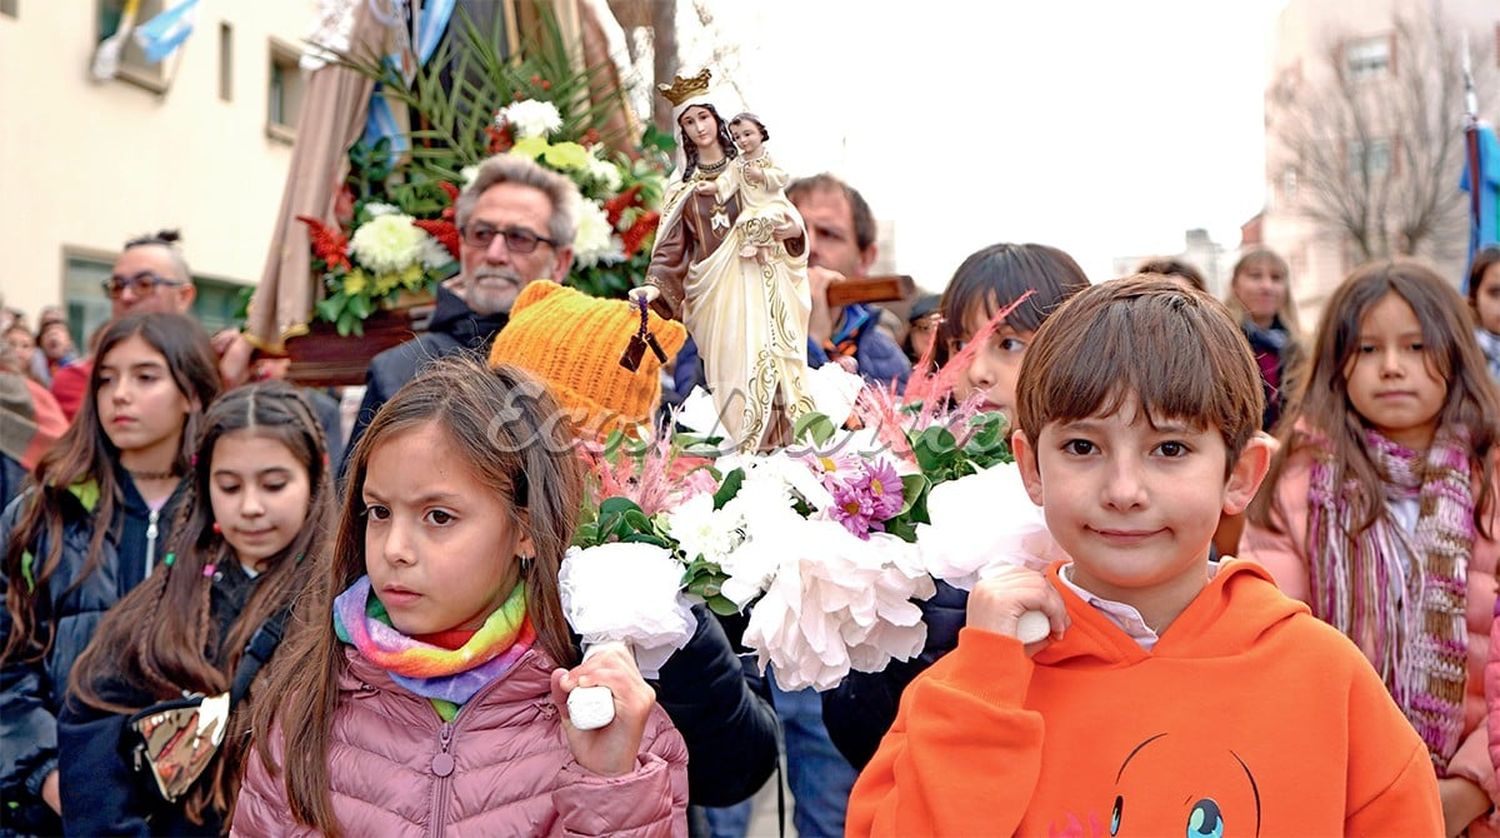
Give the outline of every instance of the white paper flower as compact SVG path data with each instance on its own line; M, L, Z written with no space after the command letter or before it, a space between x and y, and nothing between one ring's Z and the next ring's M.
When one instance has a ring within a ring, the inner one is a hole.
M562 119L557 107L550 102L528 99L506 106L500 110L496 121L498 126L510 125L515 139L533 136L544 136L562 128Z
M1055 560L1067 557L1049 533L1041 509L1031 502L1015 464L998 464L984 471L934 486L928 495L927 508L931 524L917 524L917 542L922 562L931 575L967 591L989 570L1019 564L1039 571Z
M712 396L702 386L695 386L674 413L675 423L690 432L705 437L711 436L721 438L724 451L732 451L733 447Z
M622 184L622 178L618 168L615 164L594 155L589 155L586 166L586 174L601 184L607 192L613 193L619 190ZM596 149L603 147L596 145Z
M580 208L573 247L575 264L581 267L591 267L600 263L620 262L624 257L622 242L614 235L605 212L599 204L591 200L580 201Z
M423 254L423 240L429 237L426 232L412 225L412 217L397 213L381 215L370 220L356 229L350 241L351 252L362 266L377 273L398 272L420 261Z
M684 567L666 550L646 543L614 543L583 549L569 548L559 570L559 592L566 619L587 645L616 640L627 644L634 653L643 677L655 678L672 653L686 645L696 630L696 619L681 589Z
M400 214L400 208L392 204L380 202L372 202L364 205L364 212L371 218L395 214Z
M835 428L842 427L852 412L856 399L866 383L861 376L849 372L836 362L810 370L807 381L809 393L816 411L827 416Z
M925 599L935 592L931 578L920 570L909 545L891 536L876 533L869 542L858 539L836 522L798 519L796 523L755 531L747 546L781 557L773 580L753 610L744 635L745 644L756 651L761 668L774 664L778 681L786 690L811 686L822 691L836 686L851 670L880 671L894 658L908 659L921 651L927 631L911 598Z

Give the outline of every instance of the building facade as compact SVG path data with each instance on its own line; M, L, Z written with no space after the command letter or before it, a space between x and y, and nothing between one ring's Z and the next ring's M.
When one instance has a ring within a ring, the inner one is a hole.
M124 0L0 0L0 133L0 190L5 196L0 247L8 256L0 278L7 306L23 310L31 323L43 305L65 304L79 346L110 309L101 286L123 242L163 228L181 229L184 253L199 283L198 315L210 328L230 322L243 294L260 276L290 161L302 81L296 58L317 12L314 0L200 1L191 34L176 52L154 65L131 39L126 42L116 77L98 82L91 73L97 46L119 26ZM141 0L137 22L148 20L172 2Z
M1364 238L1379 253L1415 253L1458 284L1465 266L1466 216L1452 208L1463 164L1462 97L1457 46L1466 37L1481 91L1480 115L1493 121L1500 36L1500 4L1490 0L1290 0L1278 18L1269 63L1266 102L1266 208L1245 226L1243 245L1265 244L1286 257L1304 325L1312 326L1329 295L1352 269L1365 260L1366 249L1349 229L1366 224ZM1430 231L1416 213L1432 195L1449 203ZM1350 220L1344 223L1329 220L1339 200ZM1409 248L1407 230L1420 230L1419 244ZM1453 54L1440 58L1444 41Z

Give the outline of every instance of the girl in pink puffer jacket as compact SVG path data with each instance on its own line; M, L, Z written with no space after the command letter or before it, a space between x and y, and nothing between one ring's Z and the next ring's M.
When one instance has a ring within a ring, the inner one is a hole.
M249 764L233 817L234 835L438 835L445 834L686 836L686 748L627 652L605 651L570 669L577 657L561 608L557 576L581 506L581 474L567 425L542 387L509 367L492 371L470 358L451 358L432 363L380 410L350 458L348 487L329 566L320 586L299 604L298 619L255 710L255 730L265 731ZM598 685L612 688L615 720L598 730L580 731L567 720L566 697L575 687Z

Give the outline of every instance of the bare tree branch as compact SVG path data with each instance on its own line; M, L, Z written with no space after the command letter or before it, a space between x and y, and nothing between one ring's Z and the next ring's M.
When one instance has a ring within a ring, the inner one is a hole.
M1435 10L1419 17L1400 17L1394 22L1384 68L1356 67L1350 48L1371 46L1371 39L1355 39L1346 31L1331 36L1307 73L1298 66L1285 70L1268 91L1267 122L1271 137L1295 172L1296 190L1290 206L1305 216L1344 235L1363 259L1414 254L1442 258L1463 247L1466 219L1464 199L1457 186L1464 159L1462 124L1463 91L1458 26ZM1475 78L1482 102L1494 102L1497 84L1487 40L1475 38L1474 66L1485 69Z

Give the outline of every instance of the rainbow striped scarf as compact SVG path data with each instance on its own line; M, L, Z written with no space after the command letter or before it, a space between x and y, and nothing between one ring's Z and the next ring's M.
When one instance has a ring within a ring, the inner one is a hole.
M536 633L526 612L525 584L518 584L501 607L494 612L462 648L452 651L407 637L392 626L384 606L372 593L369 576L362 576L335 600L333 611L335 631L340 640L354 646L363 658L388 672L397 684L419 696L462 706L479 690L506 674L536 642Z
M1335 465L1326 454L1317 460L1310 474L1308 540L1312 611L1360 645L1381 675L1397 703L1425 741L1436 766L1444 770L1457 749L1463 725L1468 643L1466 604L1468 562L1476 541L1470 448L1466 435L1442 428L1426 455L1414 452L1367 428L1364 447L1384 483L1381 512L1371 526L1359 530L1359 485L1350 479L1341 490L1336 484ZM1393 520L1383 501L1416 498L1420 512L1414 531L1406 532Z

